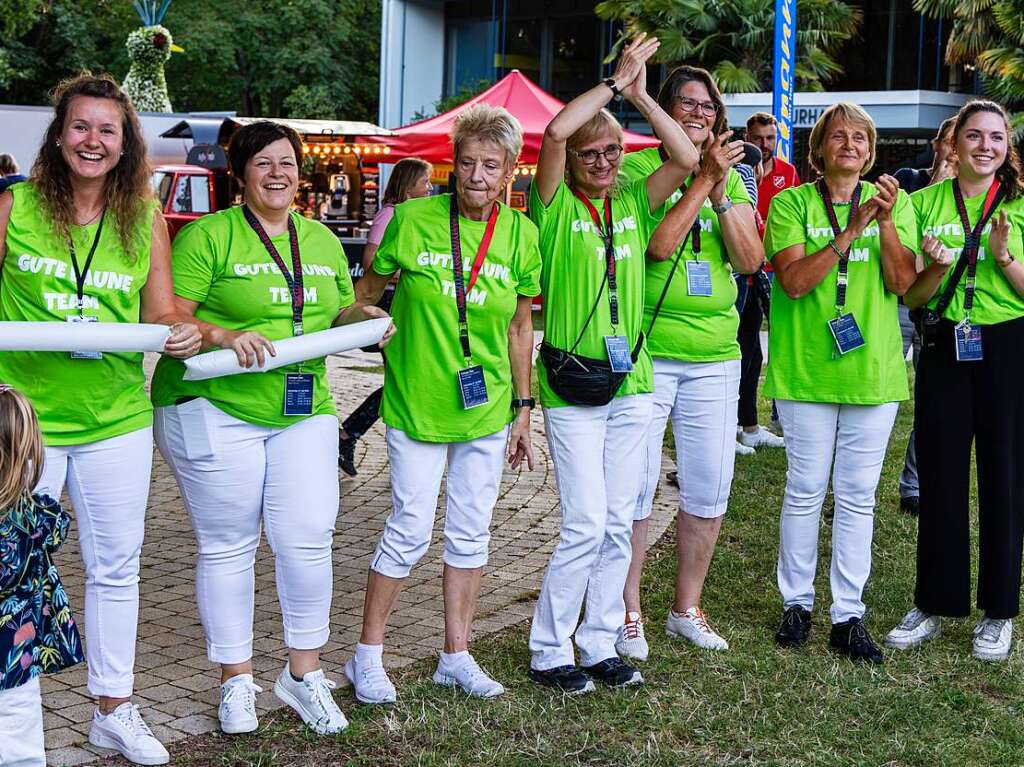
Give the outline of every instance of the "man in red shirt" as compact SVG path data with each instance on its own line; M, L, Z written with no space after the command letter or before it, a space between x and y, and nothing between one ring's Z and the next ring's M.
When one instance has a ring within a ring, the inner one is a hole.
M762 176L758 189L758 200L757 209L763 219L767 220L770 202L777 193L787 188L799 185L800 181L796 168L788 162L774 156L777 142L777 120L772 114L758 111L749 117L746 124L746 140L759 148L762 154Z

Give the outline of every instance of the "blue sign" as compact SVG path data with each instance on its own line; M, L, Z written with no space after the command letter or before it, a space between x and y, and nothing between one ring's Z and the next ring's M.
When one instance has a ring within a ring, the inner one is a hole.
M775 0L775 15L773 69L773 96L772 109L778 125L778 137L776 145L776 156L788 162L792 162L793 144L793 129L794 69L796 38L795 36L797 7L796 0Z

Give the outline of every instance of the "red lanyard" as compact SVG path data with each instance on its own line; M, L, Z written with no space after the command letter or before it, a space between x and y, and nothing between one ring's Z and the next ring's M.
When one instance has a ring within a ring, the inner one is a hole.
M613 232L613 223L611 201L609 197L604 197L604 226L602 227L599 215L596 209L587 197L577 189L573 187L572 192L584 205L588 211L598 233L605 243L606 265L606 272L605 276L608 281L611 322L613 327L618 325L618 308L616 268L612 236Z
M303 334L302 314L304 303L303 278L296 226L290 213L288 217L288 228L292 265L291 274L288 270L262 225L247 205L243 205L242 209L245 218L250 227L254 230L285 280L289 289L291 298L293 321L293 336L299 336Z
M468 329L467 304L467 294L473 289L485 260L492 240L500 210L497 202L493 205L484 234L479 245L472 268L468 286L465 283L460 237L458 204L457 195L452 193L450 197L450 227L453 275L458 315L460 341L464 355L468 361L471 357L471 353Z

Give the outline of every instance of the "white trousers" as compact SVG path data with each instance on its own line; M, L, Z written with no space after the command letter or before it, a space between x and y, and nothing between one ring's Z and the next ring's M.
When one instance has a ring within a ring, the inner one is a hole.
M835 508L832 529L831 591L832 595L831 620L833 624L864 615L863 590L870 574L875 495L889 438L898 409L898 402L867 406L778 400L777 405L786 438L787 480L782 509L777 577L784 607L797 606L812 610L815 595L813 582L816 573L820 513L831 473Z
M36 489L59 499L65 484L74 510L80 551L85 571L84 623L88 689L94 696L129 697L132 693L139 604L138 583L153 456L152 428L147 427L124 435L83 445L47 447L42 475Z
M574 631L582 665L589 666L617 655L613 644L624 616L623 590L631 556L630 543L633 517L645 462L645 441L651 413L651 394L622 396L601 407L569 406L544 410L545 424L561 503L562 519L559 541L551 557L533 617L529 643L533 668L543 670L574 663L572 640ZM582 624L576 628L585 599L585 614Z
M39 678L37 677L24 684L11 689L0 690L0 767L45 767L44 735Z
M680 494L679 503L680 511L699 518L715 518L726 514L734 471L736 418L741 367L740 360L695 363L654 358L653 410L647 434L645 474L633 519L641 520L649 518L660 477L665 429L671 416L675 442Z
M155 433L158 446L174 472L197 539L196 591L199 614L205 631L209 660L223 664L243 663L252 657L254 601L254 562L263 524L275 559L276 584L282 611L284 642L290 649L317 649L328 641L333 577L332 538L340 500L337 466L337 420L331 415L311 416L283 429L259 426L231 417L201 397L178 406L155 409Z
M382 535L371 562L371 569L391 578L405 578L428 550L434 525L441 480L447 466L446 501L443 562L450 566L463 569L479 568L487 564L492 514L498 495L503 470L508 431L507 427L493 434L465 442L435 443L414 440L401 430L389 427L386 432L392 491L393 508L386 521Z

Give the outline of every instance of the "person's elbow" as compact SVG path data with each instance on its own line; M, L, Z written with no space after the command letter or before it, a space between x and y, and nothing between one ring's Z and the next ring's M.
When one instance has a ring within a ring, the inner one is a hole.
M648 260L655 262L663 262L668 260L672 255L674 249L670 249L666 247L661 243L652 240L649 244L645 254Z
M557 115L554 120L547 125L544 132L544 142L551 145L565 144L569 138L568 132L561 128L558 124Z

